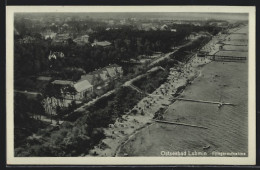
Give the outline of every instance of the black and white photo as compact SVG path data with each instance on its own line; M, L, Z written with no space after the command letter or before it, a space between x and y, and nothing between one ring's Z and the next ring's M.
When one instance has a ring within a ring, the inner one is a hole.
M255 52L255 19L253 7L178 7L108 7L25 7L7 7L7 41L7 105L10 106L7 111L8 159L12 164L24 164L25 157L29 164L150 164L255 164Z

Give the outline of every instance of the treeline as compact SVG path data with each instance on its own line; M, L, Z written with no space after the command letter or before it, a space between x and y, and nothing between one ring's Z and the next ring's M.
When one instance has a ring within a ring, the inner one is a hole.
M206 32L208 32L210 34L215 35L219 33L222 29L222 28L217 26L209 25L211 23L209 22L202 26L198 26L191 24L171 24L170 26L178 31L180 30L182 31L190 34L192 32L197 32L197 33L201 31Z
M164 71L158 70L159 71L152 72L146 76L138 80L133 83L134 85L142 90L147 93L151 93L155 90L162 84L167 80L168 75L168 71Z
M179 32L163 31L157 30L159 31L149 31L137 30L133 29L130 27L124 27L124 28L116 30L111 30L107 31L105 30L98 32L94 33L90 38L91 42L92 41L96 39L100 41L102 41L106 40L112 42L115 48L125 52L128 53L132 54L131 57L134 58L139 55L151 55L152 53L157 51L166 52L170 50L172 46L176 46L179 43L184 40L184 38L190 33L180 30Z
M193 52L197 52L197 50L198 50L203 46L210 41L211 37L207 36L202 36L204 37L201 37L195 40L191 43L181 48L176 52L172 55L172 58L182 62L184 62L188 61L189 57L191 57Z

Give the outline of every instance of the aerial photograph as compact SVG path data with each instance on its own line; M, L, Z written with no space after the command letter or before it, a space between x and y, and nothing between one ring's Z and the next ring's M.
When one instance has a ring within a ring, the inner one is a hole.
M13 51L14 99L13 105L14 123L14 157L177 157L248 157L248 152L248 49L249 17L248 13L164 12L33 12L15 12L14 17L13 29L14 45Z

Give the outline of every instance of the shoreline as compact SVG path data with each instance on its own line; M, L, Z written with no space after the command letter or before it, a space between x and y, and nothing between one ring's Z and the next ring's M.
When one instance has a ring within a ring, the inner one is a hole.
M118 119L113 126L105 129L105 138L96 146L90 151L88 156L117 156L120 152L121 147L125 145L129 141L130 141L133 136L138 133L143 129L154 124L153 119L154 113L159 110L160 107L164 107L163 104L169 105L173 104L175 101L169 101L172 96L171 94L176 94L178 88L182 88L182 91L196 79L200 74L199 70L200 70L202 66L211 62L210 60L206 59L199 61L198 57L194 57L182 68L181 74L176 71L171 71L168 77L171 80L160 85L161 86L155 90L152 94L157 95L152 97L148 96L142 99L136 106L145 106L144 101L151 99L155 101L157 99L160 105L153 105L151 109L144 109L144 115L123 115L122 118L126 120L123 125ZM168 84L168 86L170 81L171 86L172 85L170 89L171 93L163 96L158 95L160 90ZM108 147L104 148L99 147L103 142ZM180 78L176 79L172 79L177 76L176 75ZM163 98L158 100L158 96ZM133 109L137 107L135 106Z
M139 101L137 105L133 109L140 107L144 109L144 115L139 114L135 115L127 114L122 116L123 120L124 121L117 119L115 123L107 128L104 129L104 133L106 137L100 141L101 142L88 152L90 153L84 156L118 156L122 147L127 143L137 134L142 130L150 126L155 123L153 120L154 113L158 111L162 106L164 109L167 104L167 108L176 101L171 100L173 94L179 93L179 97L187 86L191 84L195 79L201 75L200 71L202 67L211 62L210 59L193 56L186 64L179 66L180 72L179 72L172 68L169 74L166 82L162 84L152 94L155 96L148 96ZM220 36L216 36L211 40L202 48L210 49L210 52L218 50L218 44L216 43L221 37L226 35L222 35ZM149 104L153 103L150 108L146 109L147 103ZM165 91L162 95L162 88ZM181 88L180 92L177 91ZM206 48L209 46L211 48ZM167 89L165 94L166 87ZM213 51L212 46L214 49Z
M115 152L114 156L116 157L120 155L121 148L126 144L133 138L135 137L135 135L139 133L146 128L148 128L148 127L153 125L158 122L155 122L152 118L152 123L147 122L143 127L136 129L137 130L133 132L133 133L129 135L127 139L123 140L125 141L119 145ZM196 69L198 70L195 70L199 72L199 73L197 73L186 80L187 82L186 81L185 85L179 87L183 87L183 89L180 94L177 95L180 96L187 86L191 85L194 80L198 77L200 76L200 72L200 68L204 66L205 65L207 64L200 64L202 65L198 65ZM163 115L165 114L168 109L169 106L175 103L175 100L173 100L169 105L166 110L165 110ZM206 63L208 64L211 62Z

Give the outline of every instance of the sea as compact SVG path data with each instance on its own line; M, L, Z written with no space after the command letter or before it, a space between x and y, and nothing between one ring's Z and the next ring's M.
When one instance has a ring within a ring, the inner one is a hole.
M230 153L224 156L248 156L248 61L246 60L243 62L226 62L214 61L200 68L200 74L192 83L186 87L180 97L188 99L230 103L235 105L223 105L220 107L216 104L192 102L190 101L182 101L178 100L172 103L164 115L164 120L166 121L183 123L203 127L203 128L171 124L160 123L156 122L139 131L131 140L121 147L119 155L138 156L167 156L167 154L178 156L221 156L213 153ZM235 49L240 50L236 43L248 43L247 35L248 31L248 25L237 30L235 34L229 34L230 38L225 40L225 44L234 44ZM244 39L239 39L240 36L243 35ZM184 154L182 153L191 153L191 155Z
M201 68L199 77L194 80L191 85L187 86L181 96L181 97L190 99L201 100L214 101L234 104L234 106L228 105L224 105L219 108L217 104L201 103L186 101L176 101L170 105L164 116L165 120L201 126L206 128L201 128L170 124L155 123L143 129L131 140L122 147L119 155L126 154L129 156L162 156L166 152L187 152L194 153L198 156L196 153L205 153L200 156L219 156L212 154L217 152L232 153L237 153L241 156L247 156L248 152L248 62L220 62L214 61ZM231 154L230 156L235 156Z

